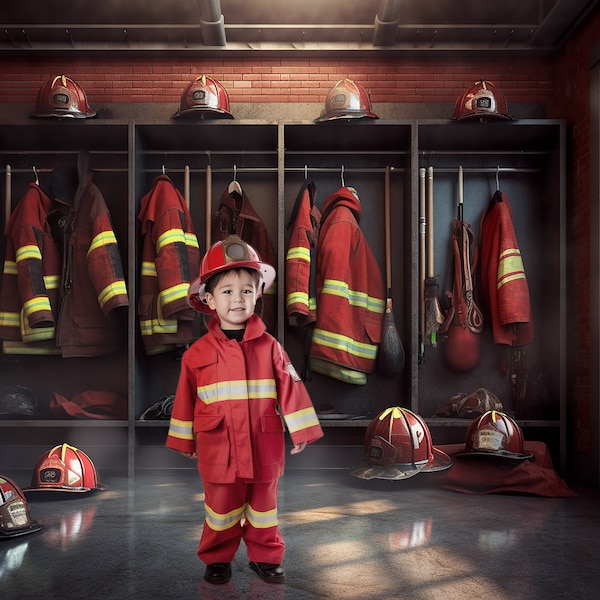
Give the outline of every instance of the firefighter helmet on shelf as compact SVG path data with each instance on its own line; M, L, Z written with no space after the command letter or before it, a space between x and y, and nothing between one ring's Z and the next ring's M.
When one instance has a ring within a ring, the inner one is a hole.
M263 262L255 249L236 235L230 235L225 240L217 242L211 246L203 258L200 267L200 274L190 285L188 295L189 302L194 309L200 312L215 314L206 304L205 291L206 283L210 277L218 273L234 268L248 268L258 271L262 278L262 283L259 287L258 297L274 283L276 275L275 269L270 265Z
M37 96L35 110L31 113L30 117L48 117L89 118L96 116L96 112L88 104L87 97L82 87L72 79L65 75L60 74L50 79L40 87Z
M466 436L465 449L455 455L460 457L481 456L515 460L531 459L533 455L525 452L524 447L524 437L521 429L517 422L505 413L491 409L473 420L469 426Z
M372 106L368 93L362 85L350 79L346 79L338 80L334 86L328 93L325 104L325 112L315 120L316 123L340 119L354 119L365 118L378 119L378 116L372 112Z
M363 461L350 469L351 474L362 479L378 479L399 480L409 478L421 472L430 472L444 470L452 466L453 460L446 454L433 446L429 428L422 417L408 409L396 406L388 408L371 421L365 433Z
M201 75L189 83L182 93L178 111L172 115L172 118L178 118L184 116L197 116L201 118L211 118L216 119L223 118L230 119L234 118L230 111L230 107L228 94L225 88L218 80L206 75Z
M483 79L476 82L462 94L457 100L455 104L454 119L459 120L491 118L494 119L513 120L513 117L508 114L508 106L504 95L500 89L494 84Z
M20 487L12 480L5 476L0 475L0 539L5 538L12 538L41 530L41 525L31 519L26 498Z
M0 418L13 418L34 417L39 416L38 403L36 396L29 388L19 385L8 385L0 388Z
M97 472L92 461L87 454L81 450L66 443L54 447L48 452L44 452L38 460L34 468L30 486L24 489L25 492L41 491L88 492L95 490L105 490L106 486L98 482Z

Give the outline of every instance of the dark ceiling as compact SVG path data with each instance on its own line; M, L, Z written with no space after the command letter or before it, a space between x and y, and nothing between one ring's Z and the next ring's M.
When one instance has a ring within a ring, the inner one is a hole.
M86 54L103 53L172 53L233 55L264 54L281 56L289 53L314 55L343 54L385 55L466 52L489 53L550 54L559 49L576 27L584 21L600 0L98 0L44 0L40 2L17 2L13 1L0 3L0 55L54 54L75 51Z

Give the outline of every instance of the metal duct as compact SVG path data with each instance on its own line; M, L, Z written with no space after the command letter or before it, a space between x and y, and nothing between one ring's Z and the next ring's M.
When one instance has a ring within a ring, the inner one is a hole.
M373 39L373 46L390 46L395 43L399 21L400 12L402 0L382 0L378 12L375 17Z
M220 0L199 0L200 22L203 41L205 46L215 46L226 47L226 40L224 24L224 18L221 12Z

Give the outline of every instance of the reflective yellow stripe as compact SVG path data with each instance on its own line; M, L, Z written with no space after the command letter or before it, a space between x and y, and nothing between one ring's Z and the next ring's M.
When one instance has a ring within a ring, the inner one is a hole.
M156 246L156 250L157 254L161 252L159 251L165 246L178 243L185 244L186 240L184 233L182 229L170 229L165 232L157 239Z
M318 328L315 328L313 332L313 343L334 349L365 359L375 359L376 357L378 346L374 344L370 344L359 342L348 337Z
M157 272L156 267L154 262L147 261L143 261L141 267L141 276L157 277Z
M177 333L178 329L178 323L177 319L164 320L154 319L148 319L144 320L140 320L140 328L142 336L149 336L154 334Z
M16 254L16 261L17 263L23 260L32 259L41 260L42 256L39 247L35 245L26 245L17 249Z
M111 244L117 244L116 238L114 232L110 231L105 231L101 232L94 237L88 249L88 255L94 250L100 247Z
M286 305L289 306L293 304L301 304L308 308L309 302L308 294L304 292L296 291L297 292L290 293L287 297L286 301Z
M0 312L0 326L7 327L19 327L20 317L18 312Z
M317 416L313 408L309 407L283 416L290 434L319 424Z
M300 247L290 247L286 255L286 260L291 260L293 259L305 261L310 264L310 251L308 248Z
M189 287L190 283L181 283L161 291L159 295L161 304L164 305L187 297Z
M198 386L197 391L198 397L206 404L231 400L240 400L263 398L277 399L276 385L274 379L267 379L263 380L240 380L221 382L205 386Z
M24 303L22 309L26 318L30 318L33 313L43 311L51 311L50 300L45 296L37 296L29 300Z
M171 417L168 433L169 436L179 439L186 440L194 440L193 425L193 421L185 421L172 418Z
M250 505L248 505L246 511L246 517L249 523L255 528L260 529L264 529L277 526L278 524L277 508L267 511L257 511Z
M335 364L328 361L311 357L311 368L313 371L350 384L359 385L365 385L367 382L367 377L365 373Z
M206 514L205 519L207 526L216 531L223 531L231 528L239 523L246 510L246 504L227 513L223 514L218 513L213 510L205 503L205 510Z
M57 275L48 275L50 276L45 276L43 277L45 286L47 290L52 289L58 289L60 282L60 277Z
M322 294L329 295L345 298L351 306L359 307L378 314L383 314L385 309L385 301L382 299L371 297L365 292L358 291L349 289L346 282L336 280L326 279L323 283Z
M31 346L22 342L10 341L3 341L2 345L3 353L9 355L61 355L62 353L61 349L53 346Z
M197 237L194 233L184 233L185 241L186 245L189 246L196 248L199 248L199 245Z
M521 255L519 249L511 248L503 251L500 256L497 273L497 289L499 289L505 284L518 279L526 279Z
M105 304L113 298L119 296L127 294L126 286L124 280L120 280L110 284L109 286L105 287L99 295L98 300L101 307L104 307Z
M14 261L5 260L4 265L3 273L7 275L16 275L18 274L18 270L17 263Z

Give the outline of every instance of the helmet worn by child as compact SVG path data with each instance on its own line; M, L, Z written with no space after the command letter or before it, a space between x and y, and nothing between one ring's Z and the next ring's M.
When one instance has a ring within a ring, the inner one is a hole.
M264 263L255 249L236 235L230 235L225 240L217 242L211 246L203 258L200 267L200 274L190 285L188 293L188 301L194 309L200 312L212 314L215 312L206 305L206 283L214 275L235 268L247 268L257 271L261 277L258 293L259 298L273 283L276 276L275 270L271 265Z

